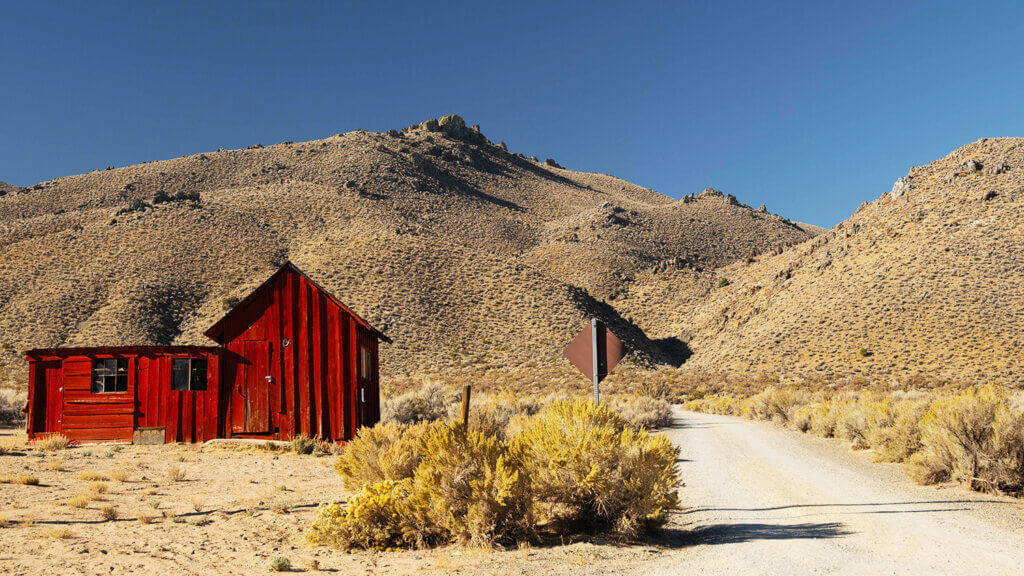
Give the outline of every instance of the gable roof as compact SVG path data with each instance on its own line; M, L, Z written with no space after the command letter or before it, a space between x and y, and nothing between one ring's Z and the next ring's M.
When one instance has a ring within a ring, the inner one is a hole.
M256 298L256 296L272 285L279 276L289 270L298 274L311 284L332 302L354 318L356 322L387 343L392 343L391 339L385 334L371 325L312 279L290 261L286 261L279 269L224 316L203 333L208 337L214 340L214 335L221 331L227 320L242 309Z

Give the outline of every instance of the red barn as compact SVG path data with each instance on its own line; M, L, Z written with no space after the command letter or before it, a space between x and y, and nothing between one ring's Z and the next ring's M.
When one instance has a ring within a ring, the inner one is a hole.
M218 346L144 346L42 349L26 352L29 368L28 437L60 433L77 442L126 442L159 438L166 442L197 442L217 438L250 438L288 440L299 434L337 441L352 439L359 427L379 421L379 341L391 341L289 262L204 333Z

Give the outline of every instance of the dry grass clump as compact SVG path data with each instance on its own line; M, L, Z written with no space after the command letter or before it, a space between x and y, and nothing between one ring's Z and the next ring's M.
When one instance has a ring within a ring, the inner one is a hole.
M449 414L449 407L456 402L455 395L447 390L441 384L429 383L418 389L384 401L381 410L381 421L408 424L437 421L447 418Z
M123 467L110 471L109 475L110 479L119 482L126 482L129 477L129 473L127 469Z
M39 478L33 475L29 474L23 474L15 477L14 482L19 485L34 486L39 484Z
M88 481L105 481L109 480L108 476L91 469L80 471L77 477L79 480Z
M35 538L46 539L68 539L74 537L72 530L66 526L50 526L52 527L41 528L34 536Z
M137 516L137 521L141 524L147 525L152 524L155 520L155 516L144 512L140 512Z
M72 508L83 509L87 507L89 503L93 500L92 496L88 494L80 494L72 497L68 500L67 505Z
M1024 489L1024 411L1018 406L1005 388L993 384L959 390L944 390L900 392L826 392L798 395L798 403L788 409L788 423L794 429L826 437L837 437L850 442L855 449L871 448L877 461L903 462L907 474L918 483L956 482L975 490L1020 494ZM771 400L779 391L767 389L747 399L731 397L709 397L687 403L687 409L717 413L738 414L751 418L767 419L766 414L778 415ZM771 416L772 420L781 421L781 417Z
M805 401L805 395L799 391L787 388L781 389L771 386L750 398L743 410L747 411L752 419L772 421L784 425L789 422L795 407Z
M27 442L27 434L24 432L20 432L8 436L0 438L0 455L5 455L20 451L25 449Z
M57 451L66 449L70 445L70 441L68 437L61 434L54 434L38 439L32 442L32 447L38 450L47 451Z
M580 402L555 402L524 422L521 432L506 440L497 434L469 428L457 422L410 425L384 423L360 433L335 464L348 488L360 490L345 506L333 502L323 505L306 537L311 544L347 548L386 549L458 543L485 546L526 540L534 536L537 523L570 526L586 532L609 530L632 536L664 521L665 514L676 506L678 480L674 462L678 453L665 436L634 429L622 417L606 407Z
M185 480L186 474L185 468L179 465L170 467L167 471L167 478L173 482L180 482Z

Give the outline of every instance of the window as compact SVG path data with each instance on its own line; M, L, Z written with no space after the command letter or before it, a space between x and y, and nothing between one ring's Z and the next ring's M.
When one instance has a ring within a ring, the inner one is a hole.
M205 391L207 388L207 359L177 358L172 360L172 390L187 391Z
M369 347L361 344L360 349L360 377L368 381L371 377L372 360Z
M127 359L99 359L93 360L92 369L92 385L91 389L92 393L103 393L126 392L128 389L128 363Z

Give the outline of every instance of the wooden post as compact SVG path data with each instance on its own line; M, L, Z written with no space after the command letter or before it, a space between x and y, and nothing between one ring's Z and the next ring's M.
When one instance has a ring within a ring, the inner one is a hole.
M461 406L462 423L468 428L469 415L471 392L471 385L466 385L463 390Z

